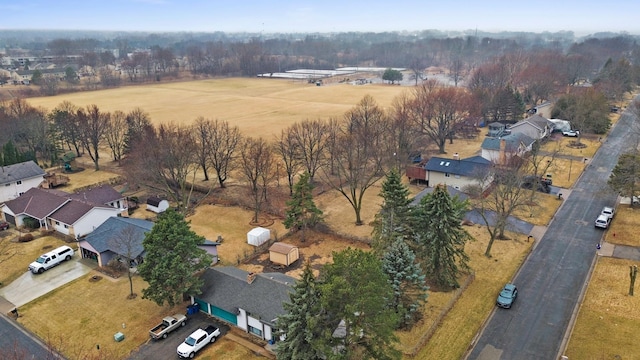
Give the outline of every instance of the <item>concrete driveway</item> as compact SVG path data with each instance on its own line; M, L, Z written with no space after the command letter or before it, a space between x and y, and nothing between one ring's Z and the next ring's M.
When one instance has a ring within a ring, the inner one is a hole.
M2 297L12 304L12 307L19 307L55 289L88 273L98 265L91 267L92 263L80 261L77 252L72 259L64 262L57 266L48 270L41 274L32 274L27 268L29 264L25 264L25 273L7 286L0 288L0 297Z

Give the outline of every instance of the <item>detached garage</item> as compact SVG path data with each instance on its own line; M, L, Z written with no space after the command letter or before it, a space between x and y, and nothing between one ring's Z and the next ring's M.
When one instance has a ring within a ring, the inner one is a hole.
M275 242L269 249L269 256L272 263L288 266L290 265L299 259L299 251L298 247L288 244L280 242Z

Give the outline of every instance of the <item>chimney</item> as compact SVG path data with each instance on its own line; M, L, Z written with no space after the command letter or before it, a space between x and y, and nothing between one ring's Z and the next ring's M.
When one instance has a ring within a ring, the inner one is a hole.
M500 139L499 161L500 164L504 165L506 162L506 140L504 139Z
M250 272L247 276L247 283L250 284L255 280L256 274L252 272Z
M457 152L453 154L453 159L456 160L460 160L459 152L458 154Z

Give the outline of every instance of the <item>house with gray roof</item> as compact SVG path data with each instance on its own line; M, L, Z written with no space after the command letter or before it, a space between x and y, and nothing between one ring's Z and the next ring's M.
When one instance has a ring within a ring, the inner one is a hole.
M18 197L27 191L32 188L37 188L44 180L45 171L33 161L27 161L25 162L4 166L0 166L0 204Z
M154 225L153 222L141 219L118 217L111 217L99 226L79 242L79 252L82 258L91 259L97 261L99 266L105 266L114 258L130 259L133 263L138 263L142 260L144 253L143 241L147 232L150 232Z
M550 135L554 128L554 124L547 119L537 114L522 120L510 126L509 129L512 133L521 133L526 135L535 140L539 140L544 138Z
M496 164L503 164L513 156L517 156L522 157L532 150L533 145L536 140L523 133L515 132L500 138L485 138L481 146L481 156L486 159Z
M450 186L458 190L470 185L475 185L488 186L491 182L486 179L489 173L492 163L488 160L480 156L475 156L464 159L460 159L457 155L453 158L432 157L425 165L427 182L430 187L434 187L439 184Z
M294 278L280 273L250 273L234 267L215 267L207 269L202 275L204 283L202 294L192 297L193 303L197 303L202 311L241 329L257 337L268 341L275 338L276 319L286 313L282 304L290 301L289 293L293 292Z

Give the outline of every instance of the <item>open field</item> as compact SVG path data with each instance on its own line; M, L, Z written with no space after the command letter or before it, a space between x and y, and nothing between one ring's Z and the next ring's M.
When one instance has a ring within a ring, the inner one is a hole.
M640 239L637 235L638 227L640 224L640 208L636 207L632 208L628 205L619 205L616 209L617 213L612 221L610 229L606 232L605 241L617 245L636 246L640 246Z
M96 104L101 110L112 112L116 110L128 112L137 107L149 113L153 123L157 124L170 122L191 123L198 117L223 120L239 127L246 136L260 136L269 137L280 133L282 129L296 122L307 119L339 117L354 106L367 94L371 95L381 107L389 108L394 98L409 88L383 84L371 84L358 86L346 84L332 84L324 86L316 86L305 81L295 81L279 79L227 78L150 85L130 86L114 89L82 92L51 97L29 98L28 102L32 105L51 110L66 100L78 106Z
M592 274L584 300L581 305L577 320L573 329L565 354L570 359L637 359L640 355L640 345L637 333L640 316L640 299L637 280L635 287L635 296L628 295L630 281L629 272L629 265L640 265L638 262L620 259L600 257Z

